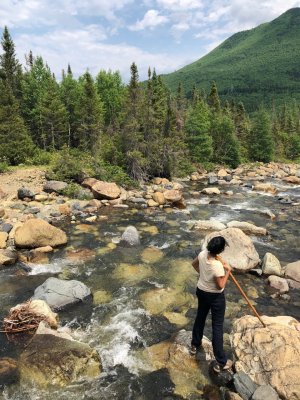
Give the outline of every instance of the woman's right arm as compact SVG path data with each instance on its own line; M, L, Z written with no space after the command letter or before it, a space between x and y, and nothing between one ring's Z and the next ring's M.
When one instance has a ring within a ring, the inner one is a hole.
M194 269L195 269L197 273L201 273L199 271L199 261L198 256L193 260L192 265Z
M232 270L232 269L229 264L219 257L216 258L222 263L222 264L225 271L225 275L221 277L215 277L215 281L217 286L219 289L223 289L225 286Z

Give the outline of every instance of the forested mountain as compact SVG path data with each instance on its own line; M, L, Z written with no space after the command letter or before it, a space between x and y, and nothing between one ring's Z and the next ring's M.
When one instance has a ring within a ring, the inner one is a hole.
M300 155L300 103L295 101L267 110L262 107L250 116L241 101L221 101L216 83L212 82L206 95L194 86L189 99L185 95L181 85L172 94L155 70L149 70L147 83L140 84L137 65L133 62L130 68L132 77L127 85L122 80L119 72L100 70L95 78L87 71L77 78L73 76L70 64L62 74L61 79L57 79L44 59L29 52L26 56L26 64L24 69L16 56L15 45L6 26L2 34L0 57L0 174L8 165L29 164L52 164L52 179L80 182L84 176L93 176L102 180L113 180L119 183L131 185L135 180L146 180L156 176L168 177L185 176L201 165L209 169L215 163L236 167L242 161L298 160Z
M256 110L260 104L264 103L268 107L274 103L281 104L293 98L300 100L300 8L292 8L271 22L263 24L253 29L237 33L232 36L208 54L197 61L173 73L163 76L163 80L173 92L181 81L186 93L190 93L194 85L198 88L208 90L212 81L217 83L221 99L234 100L243 102L248 111Z

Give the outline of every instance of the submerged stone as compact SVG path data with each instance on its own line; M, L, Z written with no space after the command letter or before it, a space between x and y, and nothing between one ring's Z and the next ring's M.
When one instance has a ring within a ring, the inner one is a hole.
M127 283L131 284L139 282L144 279L151 276L152 275L152 271L150 267L148 266L140 265L136 265L124 263L120 263L116 268L113 274L113 277Z
M141 258L143 262L151 264L159 261L164 257L164 253L159 249L154 247L149 247L142 251Z

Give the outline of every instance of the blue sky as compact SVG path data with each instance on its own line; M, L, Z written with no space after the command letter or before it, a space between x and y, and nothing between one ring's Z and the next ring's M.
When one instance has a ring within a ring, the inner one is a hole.
M24 63L24 55L31 49L34 55L42 55L58 77L69 62L76 77L88 69L94 75L101 69L119 70L126 81L128 78L130 65L134 60L138 66L140 78L145 80L148 67L155 67L159 74L173 71L203 56L235 32L252 28L263 22L270 21L292 7L300 7L300 0L151 0L0 0L0 27L7 25L12 35L20 61Z

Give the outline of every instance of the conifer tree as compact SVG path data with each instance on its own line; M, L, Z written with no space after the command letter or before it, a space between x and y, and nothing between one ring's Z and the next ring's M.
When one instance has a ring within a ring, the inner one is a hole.
M67 112L68 120L68 139L67 141L68 147L78 147L78 135L76 135L79 123L79 98L80 94L79 90L78 83L73 77L73 76L70 64L68 64L67 72L62 79L60 86L60 95Z
M80 149L94 153L99 150L102 131L103 131L103 105L98 94L92 77L90 73L86 72L80 80L79 114L79 123L77 131L77 139Z
M21 87L22 71L21 66L19 62L16 57L14 43L11 37L7 27L5 26L3 33L1 42L3 50L3 54L0 55L0 79L6 82L6 85L11 88L13 94L15 98L20 99L21 95Z
M194 162L198 162L200 163L210 161L213 151L212 142L212 138L210 134L210 126L211 124L210 119L209 110L206 104L201 100L194 104L189 110L185 126L187 137L188 145L191 157Z
M33 155L34 147L25 125L23 119L20 115L18 102L14 96L11 88L6 80L0 79L0 157L1 161L6 161L11 164L14 165L24 162L29 157Z
M211 88L210 93L208 97L208 103L210 107L213 112L217 113L220 111L221 107L217 86L215 81L213 81L211 85Z
M273 159L274 149L274 142L271 129L271 123L270 118L267 112L263 108L259 108L261 109L255 113L254 118L253 124L250 132L249 139L249 155L250 159L256 161L269 162Z
M219 163L223 163L230 166L230 167L235 168L239 165L240 161L239 144L235 134L235 129L234 124L232 120L229 116L220 114L221 115L215 115L212 119L211 125L211 129L213 141L213 161Z
M122 148L125 159L125 165L128 173L132 178L138 180L147 178L147 161L144 155L146 146L145 144L143 128L141 121L142 112L141 108L143 103L144 103L139 83L139 79L138 70L136 64L132 63L130 70L131 70L131 76L129 84L127 88L127 94L124 106L124 120L122 126L122 134L121 138Z

